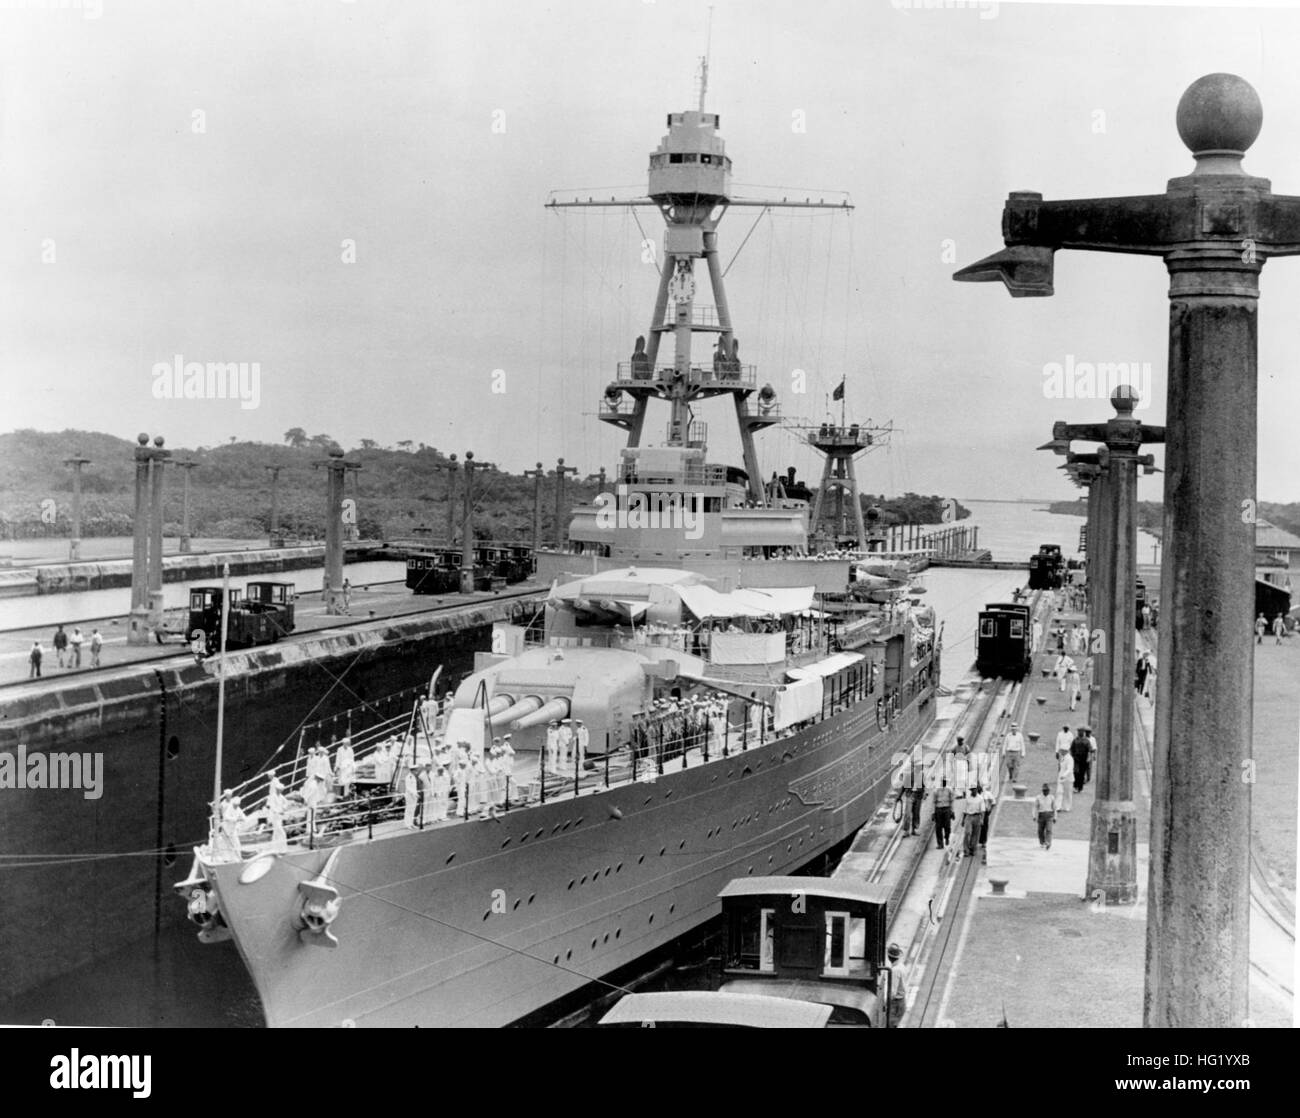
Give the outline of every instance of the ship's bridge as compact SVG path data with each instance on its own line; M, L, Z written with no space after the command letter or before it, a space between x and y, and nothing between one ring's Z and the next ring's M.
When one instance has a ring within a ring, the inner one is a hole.
M669 113L667 119L668 132L649 159L649 196L666 202L678 197L725 202L730 198L732 161L725 153L725 144L717 133L720 123L718 114L699 111Z

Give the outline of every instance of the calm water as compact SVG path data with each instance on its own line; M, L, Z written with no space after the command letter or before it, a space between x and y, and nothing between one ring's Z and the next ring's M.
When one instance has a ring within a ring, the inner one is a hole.
M157 942L147 942L120 952L96 965L27 993L8 1005L0 1005L0 1022L38 1023L47 1017L61 1024L193 1026L221 1027L261 1025L257 996L234 950L228 945L205 947L198 943L177 901L173 919ZM976 615L986 601L1006 599L1026 578L1024 570L988 571L937 569L925 573L926 603L933 605L944 628L944 682L951 686L961 680L973 662ZM1051 515L1038 505L966 501L980 530L980 543L999 559L1024 561L1044 542L1059 543L1067 556L1075 555L1081 518ZM301 571L289 576L308 590L319 586L320 571ZM348 569L354 584L366 577L378 580L379 574L360 575L361 567L394 567L400 572L400 564L363 564Z
M127 615L130 607L130 587L5 599L0 601L0 629L22 628ZM356 587L371 583L405 581L405 563L398 561L373 561L345 565L345 577ZM249 581L273 581L292 582L298 592L319 592L322 586L323 566L292 571L232 576L232 585L241 588ZM191 586L208 586L220 581L210 578L163 584L164 609L186 607Z

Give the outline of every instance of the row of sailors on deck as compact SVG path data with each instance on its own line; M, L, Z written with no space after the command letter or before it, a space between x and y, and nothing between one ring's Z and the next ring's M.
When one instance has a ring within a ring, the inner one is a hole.
M697 696L682 700L656 699L649 710L637 713L632 720L631 738L635 756L642 757L661 751L668 760L690 748L702 748L707 743L720 754L727 731L728 701L720 696L708 697Z
M576 769L580 772L585 763L590 743L590 732L581 719L552 720L548 725L546 733L545 756L546 772L561 775L567 775Z
M458 741L453 758L451 750L438 750L433 761L420 762L407 770L403 781L404 825L411 830L448 819L451 795L456 795L456 815L478 814L484 819L506 803L509 779L513 776L515 752L507 734L504 739L493 739L492 745L482 754L471 755L470 743Z

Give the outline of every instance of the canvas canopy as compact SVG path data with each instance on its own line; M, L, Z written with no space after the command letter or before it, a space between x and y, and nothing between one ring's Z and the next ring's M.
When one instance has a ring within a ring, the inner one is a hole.
M838 653L830 657L806 666L787 669L786 674L793 679L800 680L816 678L821 679L829 676L865 658L861 654L853 653Z

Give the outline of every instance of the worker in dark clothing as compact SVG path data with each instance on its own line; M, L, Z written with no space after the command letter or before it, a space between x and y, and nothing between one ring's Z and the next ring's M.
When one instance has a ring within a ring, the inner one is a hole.
M1079 727L1071 744L1070 752L1074 762L1074 792L1081 792L1090 775L1091 749L1091 740L1084 727Z
M946 848L950 839L953 813L953 794L946 779L942 779L940 787L935 790L934 797L934 816L937 845L940 849Z

